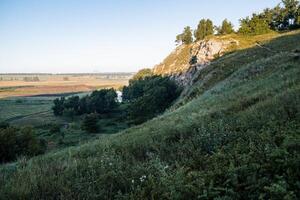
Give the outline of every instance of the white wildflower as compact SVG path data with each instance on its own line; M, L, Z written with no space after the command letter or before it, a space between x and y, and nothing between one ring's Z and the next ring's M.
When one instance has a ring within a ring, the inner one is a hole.
M140 182L144 182L147 177L148 176L144 175L140 177Z

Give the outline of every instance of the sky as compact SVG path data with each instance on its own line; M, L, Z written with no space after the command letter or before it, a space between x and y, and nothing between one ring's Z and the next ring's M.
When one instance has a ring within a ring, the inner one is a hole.
M161 62L175 47L175 37L187 26L196 27L201 18L210 18L218 26L225 17L234 23L236 29L238 27L240 18L248 16L252 13L261 11L267 7L275 7L281 0L0 0L0 73L81 73L104 72L134 72L142 68L151 67Z

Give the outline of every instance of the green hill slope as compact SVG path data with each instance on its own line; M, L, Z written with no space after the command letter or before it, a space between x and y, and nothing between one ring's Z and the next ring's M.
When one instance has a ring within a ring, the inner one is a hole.
M150 121L117 134L84 145L37 157L30 160L20 159L17 163L0 166L0 199L214 199L260 199L296 199L300 197L300 64L299 48L300 44L300 32L294 33L277 38L261 46L234 52L218 59L194 77L193 85L186 90L175 106L164 114Z

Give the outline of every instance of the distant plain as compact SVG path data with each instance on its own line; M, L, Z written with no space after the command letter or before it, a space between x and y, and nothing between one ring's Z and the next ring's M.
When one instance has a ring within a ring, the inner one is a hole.
M0 74L0 98L11 97L24 96L45 95L54 94L69 93L86 92L102 88L108 88L112 87L116 89L128 83L128 81L132 75L132 73L105 73L101 74L97 73L98 74Z

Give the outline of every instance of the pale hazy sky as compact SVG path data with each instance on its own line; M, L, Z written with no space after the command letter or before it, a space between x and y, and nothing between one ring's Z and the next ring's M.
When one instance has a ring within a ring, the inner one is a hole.
M238 27L238 19L262 10L263 8L276 6L281 0L147 0L44 0L0 0L0 73L27 73L31 72L36 73L98 72L132 72L145 67L152 67L162 61L175 46L175 36L182 31L183 27L189 25L194 29L201 18L211 18L217 25L226 17Z

